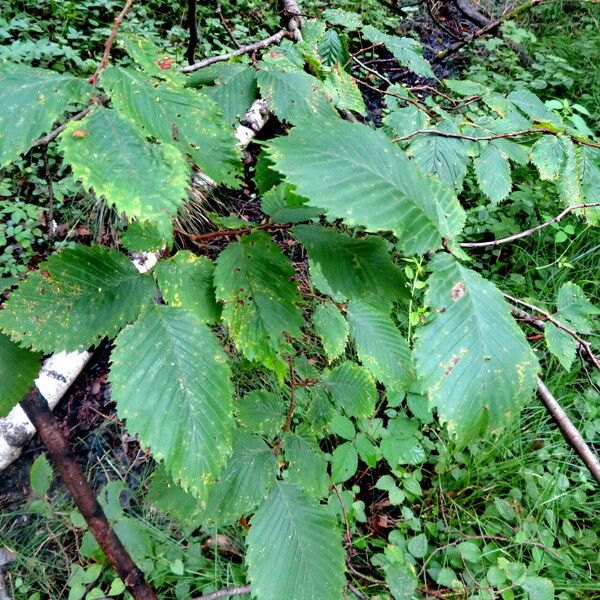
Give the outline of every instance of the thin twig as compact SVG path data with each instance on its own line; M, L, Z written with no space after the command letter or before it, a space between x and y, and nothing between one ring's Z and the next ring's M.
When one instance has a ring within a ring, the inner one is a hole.
M347 586L348 590L355 596L361 600L368 600L368 597L361 592L355 587L352 584L348 583Z
M431 117L432 113L426 108L417 100L412 98L406 97L396 93L385 90L380 89L358 78L354 77L353 76L353 80L358 84L379 93L383 95L387 95L398 99L405 102L413 105L420 110L426 114Z
M52 180L49 165L48 152L47 148L44 148L43 153L44 171L44 175L47 187L48 201L48 205L46 215L47 227L50 238L54 236L54 196Z
M369 67L363 62L354 55L350 59L355 62L364 69L377 77L388 84L388 86L392 86L393 84L390 79L385 76L381 74L377 71Z
M460 247L469 248L492 247L507 243L530 236L542 229L558 222L566 215L575 210L596 207L600 207L600 202L593 202L591 203L580 203L566 207L563 211L553 218L532 228L511 236L504 238L481 242L463 242L459 244Z
M90 105L78 113L69 118L66 122L50 132L46 135L40 138L32 143L31 147L35 147L45 145L52 141L61 134L71 122L75 121L80 120L88 114L89 114L94 107L94 105Z
M136 600L158 600L156 595L145 579L143 572L136 565L109 523L103 510L89 485L81 468L73 455L56 419L52 414L46 401L42 397L37 388L33 388L20 402L21 407L38 432L50 454L54 464L77 507L110 563L129 591Z
M187 22L189 34L188 46L184 55L187 60L189 65L194 65L194 57L198 41L197 18L197 0L188 0Z
M342 515L345 528L346 547L348 554L352 548L352 540L350 528L346 509L341 494L337 485L333 482L332 486L335 492L341 507Z
M280 31L258 42L241 47L232 52L207 58L185 67L180 68L180 72L185 73L190 73L215 63L226 61L234 57L254 52L267 47L271 45L280 43L284 38L290 35L288 31L284 30Z
M251 227L240 229L232 229L220 230L203 234L192 234L179 229L173 229L174 233L184 236L196 242L205 242L224 237L231 237L248 234L258 230L283 230L288 229L293 225L290 223L283 223L281 224L269 222L255 227Z
M296 387L295 370L293 364L293 360L291 356L288 359L289 366L290 388L290 402L288 412L286 416L286 420L283 428L283 432L286 432L290 430L295 407L295 393Z
M464 41L463 38L444 25L436 16L432 4L432 0L426 0L426 4L428 12L430 16L433 21L440 29L446 33L451 37L456 40L461 42Z
M110 58L110 53L118 32L120 26L124 18L130 9L135 0L127 0L122 10L115 19L110 33L105 43L103 56L95 72L88 80L89 83L95 86L97 83L100 73L108 66Z
M442 137L462 139L476 142L485 141L491 141L501 139L519 137L526 135L538 133L557 136L563 134L563 132L553 130L545 128L533 128L505 133L478 137L458 133L441 131L433 129L424 129L415 131L405 135L393 138L392 141L397 142L408 140L418 135L437 135ZM600 148L600 144L586 140L573 136L569 136L574 143L591 147Z
M558 328L564 331L573 337L585 351L594 367L600 370L600 362L593 352L590 342L584 339L574 330L566 326L548 312L534 305L513 297L507 294L502 295L511 302L525 307L545 317L548 321L552 323Z
M227 32L229 36L234 44L238 49L242 47L235 35L232 29L227 20L223 14L221 4L217 2L216 12L224 28Z
M597 456L583 438L579 431L542 381L538 379L537 393L559 427L564 437L581 458L591 474L600 485L600 462Z
M199 597L194 598L191 600L217 600L223 598L240 595L247 594L251 592L250 585L236 587L219 590Z

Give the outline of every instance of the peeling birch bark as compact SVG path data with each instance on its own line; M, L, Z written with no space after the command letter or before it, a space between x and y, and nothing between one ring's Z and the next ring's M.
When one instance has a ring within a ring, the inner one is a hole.
M48 403L50 410L53 410L82 371L93 354L89 352L59 352L45 359L35 384L42 396ZM33 436L36 430L18 403L5 418L0 418L0 472L6 468L19 457L23 448ZM258 99L254 102L235 132L239 149L245 148L270 118L266 101ZM154 268L161 256L161 251L152 253L137 253L132 256L132 262L140 273L148 272ZM194 178L208 189L216 185L212 179L202 174L196 174Z

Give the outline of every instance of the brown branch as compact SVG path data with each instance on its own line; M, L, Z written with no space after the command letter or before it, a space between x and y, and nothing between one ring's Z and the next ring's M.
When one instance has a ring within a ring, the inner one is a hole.
M591 343L585 340L574 330L566 326L548 312L534 305L513 297L507 294L502 295L511 302L525 307L545 317L550 322L554 324L558 328L564 331L573 337L583 349L587 355L592 365L600 371L600 362L594 354L592 350Z
M242 47L235 35L234 32L223 14L221 5L219 2L217 5L216 12L224 28L227 32L229 36L234 44L238 49Z
M196 13L197 5L197 0L188 0L187 19L189 34L188 46L184 55L187 60L189 65L194 65L194 56L198 42L197 17Z
M20 404L25 413L39 433L41 439L50 453L54 464L64 483L92 533L98 542L110 563L129 591L136 600L158 600L156 595L145 579L143 573L136 565L110 525L103 510L90 487L80 466L77 462L68 445L55 418L38 390L34 388L21 400Z
M290 388L290 403L285 423L283 428L283 432L286 432L290 430L294 411L295 407L295 392L296 388L295 371L293 365L293 360L291 356L288 358L289 366Z
M270 222L255 227L251 227L240 229L232 229L220 230L203 234L192 234L179 229L173 229L174 233L184 236L196 242L205 242L224 237L231 237L248 234L258 230L282 230L289 229L293 225L290 223L285 223L279 224Z
M518 131L479 137L457 133L440 131L433 129L429 129L417 130L403 136L399 136L392 139L393 142L405 141L422 134L435 135L448 138L457 138L476 142L483 141L491 141L501 139L517 137L530 134L538 133L558 136L563 134L563 132L553 130L545 128L533 128ZM574 143L591 147L600 148L600 144L581 139L574 136L569 136Z
M108 66L110 58L110 53L118 32L120 26L122 22L135 0L127 0L122 10L114 20L113 26L109 35L105 43L103 56L95 72L88 80L89 83L96 86L100 73Z
M332 486L338 499L341 508L343 520L345 528L346 549L349 555L352 551L352 539L349 522L346 509L341 494L337 485L333 482Z
M371 90L379 93L383 95L388 95L396 98L400 100L413 105L420 110L429 116L433 116L431 112L421 104L418 100L411 98L405 97L395 93L380 89L358 78L354 77L353 76L353 80L358 84Z
M432 5L432 0L426 0L426 4L428 12L433 22L443 31L449 35L449 36L458 41L463 41L463 38L442 23L435 14L434 9Z
M596 207L600 207L600 202L594 202L590 203L581 203L569 206L556 216L553 218L532 228L511 236L504 238L492 240L484 242L465 242L459 243L459 247L470 248L492 247L507 243L530 236L542 229L558 222L566 215L575 210Z
M578 454L596 481L600 484L600 462L597 456L583 438L581 434L571 421L568 416L542 381L538 379L537 394L548 410L557 424L566 440Z
M490 24L491 20L483 15L472 6L468 0L455 0L455 3L458 8L467 18L480 27L484 27Z
M226 61L234 57L254 52L274 44L278 44L286 37L290 35L288 31L284 30L280 30L280 31L258 42L241 47L234 51L224 54L207 58L185 67L180 68L180 72L185 73L190 73L215 63Z
M33 142L31 146L32 148L35 147L45 145L52 141L61 134L71 122L75 121L80 120L88 114L89 114L94 107L95 106L91 105L74 115L70 118L63 124L56 128L46 135Z
M229 588L220 590L191 599L193 600L217 600L221 598L246 594L249 594L251 591L249 584L245 586L242 586L233 588Z
M48 204L46 214L46 220L47 230L50 237L54 237L54 202L55 198L54 194L51 174L49 164L48 149L44 148L43 152L44 172L44 176L47 186Z

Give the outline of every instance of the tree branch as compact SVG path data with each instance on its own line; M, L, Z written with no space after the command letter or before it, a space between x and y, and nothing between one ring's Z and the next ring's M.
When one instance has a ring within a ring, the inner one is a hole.
M513 297L507 294L502 295L511 302L517 304L524 306L544 316L548 321L552 323L558 328L566 332L574 338L587 355L592 365L600 371L600 362L593 352L590 343L579 336L577 332L563 324L548 312L534 305Z
M84 475L47 404L35 387L19 404L38 431L41 439L50 453L54 464L76 505L112 566L129 591L136 600L158 600L155 593L146 581L142 572L136 565L110 525L102 508L98 502Z
M255 227L251 227L240 229L232 229L220 230L203 234L194 234L188 233L179 229L174 229L173 232L184 236L196 242L205 242L224 237L231 237L249 234L257 230L283 230L288 229L293 225L290 223L283 223L281 224L269 222Z
M465 242L459 243L459 247L469 248L492 247L527 237L534 234L542 229L558 222L566 215L575 210L596 207L600 207L600 202L593 202L591 203L581 203L569 206L556 216L548 221L547 221L532 228L511 236L504 238L492 240L484 242Z
M234 57L253 52L267 47L274 44L278 44L286 37L290 35L288 31L284 30L280 30L280 31L258 42L241 47L232 52L216 56L206 58L198 62L185 67L180 68L180 72L185 73L190 73L215 63L226 61Z
M112 47L115 40L120 26L122 22L135 0L127 0L122 10L116 18L115 18L113 26L105 44L103 56L95 72L88 80L89 83L95 86L97 83L98 78L101 72L108 66Z
M217 600L223 598L245 594L249 594L251 590L249 585L232 588L229 588L220 590L198 597L191 599L194 600Z
M537 394L548 410L557 424L566 440L578 454L596 481L600 484L600 462L597 456L585 441L580 433L551 393L542 380L538 379Z
M194 56L198 42L197 20L196 11L197 5L196 0L188 0L187 21L189 36L188 46L184 55L187 60L189 65L194 65Z

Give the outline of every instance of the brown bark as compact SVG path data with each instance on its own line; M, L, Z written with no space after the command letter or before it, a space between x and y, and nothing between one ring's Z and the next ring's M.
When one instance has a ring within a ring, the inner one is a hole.
M134 562L110 525L104 512L97 500L58 425L47 404L37 389L33 388L19 404L38 431L39 435L49 452L55 467L63 480L76 505L87 523L89 529L95 537L110 563L129 591L136 600L158 600L155 593L146 581L144 575Z

